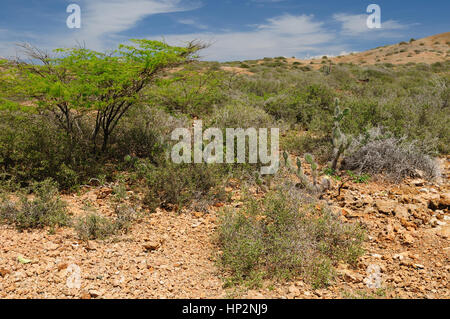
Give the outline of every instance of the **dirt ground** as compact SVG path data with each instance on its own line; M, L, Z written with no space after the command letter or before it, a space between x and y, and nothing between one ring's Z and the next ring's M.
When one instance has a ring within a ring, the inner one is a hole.
M214 241L219 207L210 207L209 213L193 212L179 214L158 209L155 214L146 214L135 223L129 233L110 240L83 242L78 240L73 228L59 228L53 235L46 230L36 230L19 233L13 226L0 225L0 298L266 298L449 298L450 248L449 202L450 198L450 157L441 160L445 176L441 182L431 183L422 180L408 180L398 185L377 181L361 184L350 183L342 191L339 197L333 196L334 189L327 200L341 219L350 222L361 222L367 229L368 239L365 245L366 252L355 270L339 264L335 282L326 289L313 290L300 277L286 283L268 282L259 290L223 289L223 275L216 266L214 259L219 250ZM83 207L89 205L105 216L112 215L111 190L105 187L85 188L79 195L62 195L68 203L71 215L75 217L83 213ZM239 189L228 188L227 191L239 194ZM18 257L28 259L29 263L19 262Z

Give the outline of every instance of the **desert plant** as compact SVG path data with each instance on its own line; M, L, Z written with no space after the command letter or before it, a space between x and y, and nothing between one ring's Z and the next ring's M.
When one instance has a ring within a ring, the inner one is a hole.
M76 223L75 228L79 238L86 241L89 240L101 239L105 239L115 233L116 229L112 221L105 217L99 215L95 213L90 213L85 216L78 219Z
M19 194L20 200L18 203L10 200L4 196L0 205L0 217L9 223L15 225L20 230L31 228L42 228L47 226L53 228L57 226L66 226L70 224L70 219L66 212L66 203L60 200L58 196L58 187L52 180L48 179L42 182L33 184L30 189L34 196L34 199L29 199L26 193Z
M365 235L359 226L344 224L325 207L320 208L293 185L280 185L278 189L271 191L262 199L249 198L245 200L243 208L231 211L226 208L221 215L221 221L218 240L223 252L218 260L220 265L232 274L228 284L259 284L261 279L287 279L297 275L302 275L316 288L327 286L333 277L333 268L337 262L342 261L354 264L362 252L361 245Z
M340 124L345 116L349 114L349 109L344 109L342 112L339 106L339 101L337 98L335 102L334 125L332 134L333 152L333 157L331 163L331 169L336 171L339 160L349 146L351 142L351 138L342 133L340 126Z
M145 165L144 174L148 188L148 191L144 200L145 204L154 209L159 206L165 208L172 208L179 210L188 206L194 201L207 200L213 200L217 198L221 198L223 194L221 185L225 175L223 168L217 165L199 164L176 164L169 161L158 164L160 166L154 166L150 164Z
M300 179L302 188L304 188L310 192L314 194L320 194L327 190L331 188L331 184L328 178L324 177L320 183L318 181L318 165L315 161L313 155L308 153L304 155L305 161L309 164L311 169L312 181L310 181L303 171L301 159L298 156L296 160L297 170L293 169L290 164L287 152L284 152L283 155L286 167L296 174L299 179Z
M422 177L430 179L434 179L440 176L440 172L439 167L435 160L428 155L418 146L417 142L409 142L404 138L397 138L387 132L384 134L380 128L374 128L354 140L349 150L349 155L344 158L343 163L343 168L361 173L376 174L384 174L389 178L395 181L399 181L406 177Z

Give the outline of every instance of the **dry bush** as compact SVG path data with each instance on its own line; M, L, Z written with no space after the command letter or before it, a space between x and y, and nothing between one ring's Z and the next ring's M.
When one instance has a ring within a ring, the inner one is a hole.
M409 142L402 138L397 138L392 136L388 133L383 134L381 128L377 128L369 131L365 134L354 140L347 155L342 162L342 168L345 169L373 175L379 174L383 174L393 181L400 181L407 177L423 177L432 180L440 176L440 172L439 167L435 160L425 153L423 149L415 142Z

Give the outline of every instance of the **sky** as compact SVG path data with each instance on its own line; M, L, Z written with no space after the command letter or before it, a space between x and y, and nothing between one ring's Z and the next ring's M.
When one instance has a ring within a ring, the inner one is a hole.
M0 0L0 56L9 57L22 54L15 44L27 42L48 51L58 48L73 47L80 43L93 50L104 51L117 48L117 44L124 43L133 38L145 38L165 41L174 45L180 45L192 40L200 40L211 45L201 53L202 60L229 61L281 56L304 58L327 55L332 56L362 51L380 46L450 31L450 0L373 0L369 1L355 0L80 0ZM376 3L381 9L381 29L371 29L367 27L367 6ZM66 21L70 14L66 10L71 3L80 6L81 28L68 28Z

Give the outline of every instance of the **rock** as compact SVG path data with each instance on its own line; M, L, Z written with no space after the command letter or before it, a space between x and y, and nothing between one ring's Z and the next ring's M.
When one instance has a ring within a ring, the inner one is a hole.
M83 299L91 299L91 297L90 293L85 293L87 292L83 293L82 293L80 298Z
M402 219L402 218L407 220L409 217L408 210L405 206L401 205L396 205L394 209L394 212L395 216Z
M403 242L408 245L412 245L415 241L413 237L413 236L409 235L411 234L406 233L404 234L403 235Z
M59 248L59 245L51 242L48 243L44 245L44 249L48 250L49 251L53 251Z
M5 277L7 274L11 274L11 271L8 270L4 268L0 268L0 275L1 277Z
M343 277L344 280L349 283L359 283L363 281L362 275L359 274L350 270L342 270L341 273Z
M143 245L143 246L146 251L154 251L160 248L160 243L158 242L149 242Z
M372 205L373 203L373 198L369 195L367 195L363 197L362 202L366 205Z
M61 263L57 265L57 269L60 271L65 269L69 266L68 265L67 263Z
M442 209L448 209L450 206L450 192L446 192L448 193L441 194L439 204L439 208Z
M295 297L300 295L300 291L296 286L292 285L288 288L289 293L293 295Z
M439 208L440 196L439 194L431 194L427 197L428 199L428 208L434 210L438 209Z
M383 213L384 214L391 214L394 209L395 205L395 203L391 201L381 200L376 200L375 203L375 205L379 212Z
M414 267L418 269L423 269L426 267L424 265L418 264L414 264Z
M91 250L97 250L98 246L95 242L91 241L88 241L86 245L86 250L90 251Z
M89 295L94 298L96 298L100 296L101 296L101 292L97 290L89 290Z
M393 259L401 261L404 260L405 256L404 258L404 254L395 254L394 256L393 254Z
M450 238L450 225L445 225L447 226L443 226L441 229L440 228L437 232L438 235L444 238Z
M413 185L417 187L421 187L425 185L425 181L421 179L414 179L416 180L412 180L411 183Z

